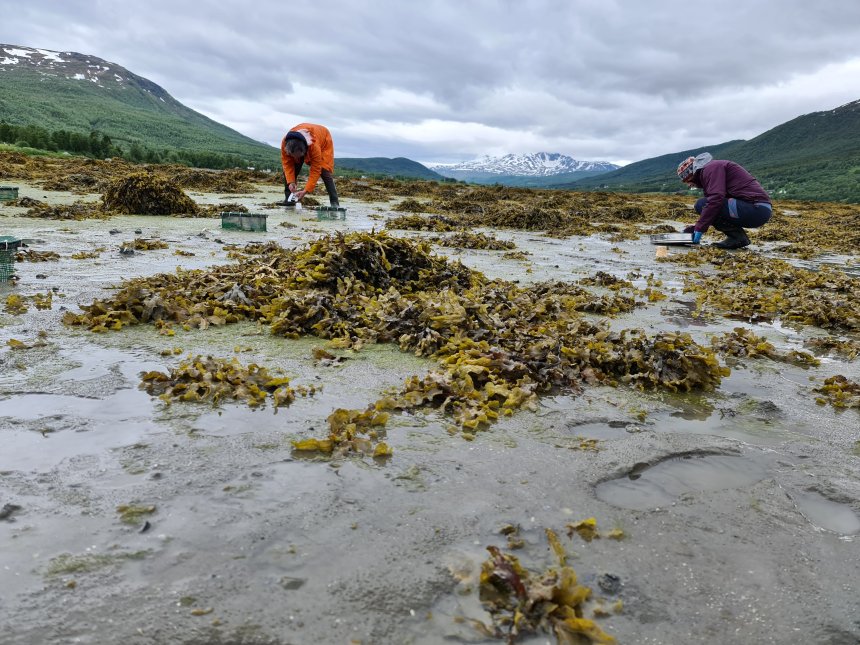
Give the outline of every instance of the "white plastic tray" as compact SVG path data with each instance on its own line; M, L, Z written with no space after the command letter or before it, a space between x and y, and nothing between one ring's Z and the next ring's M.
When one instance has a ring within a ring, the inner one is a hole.
M649 236L652 244L667 245L693 245L692 234L690 233L668 233L664 234L657 234Z

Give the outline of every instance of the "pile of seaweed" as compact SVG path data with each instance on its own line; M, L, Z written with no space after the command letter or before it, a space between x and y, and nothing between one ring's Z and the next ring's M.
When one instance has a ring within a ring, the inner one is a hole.
M766 225L754 232L753 239L757 240L787 243L778 250L782 253L804 258L814 257L825 251L851 254L855 254L860 246L860 205L831 203L784 201L774 211L774 216Z
M860 340L855 340L844 338L836 338L829 336L825 337L812 338L805 341L805 346L811 348L814 353L821 355L828 354L832 354L840 356L849 361L856 359L860 354Z
M251 407L262 406L270 396L273 407L286 406L295 401L295 390L289 385L290 379L286 376L270 374L266 368L253 364L244 367L237 359L226 360L210 356L204 357L198 355L184 360L168 374L157 371L143 373L141 387L150 394L158 396L168 403L174 398L183 401L205 401L217 404L221 399L244 400Z
M223 212L238 213L248 213L249 209L244 205L237 203L221 203L217 204L198 205L198 209L196 213L185 213L180 215L187 217L199 217L203 218L210 217L220 217Z
M469 224L501 228L513 228L533 231L540 230L555 230L571 223L572 217L561 209L549 207L542 205L524 205L507 202L489 208L484 212L479 214L472 210L470 217L465 218Z
M449 236L432 238L430 241L444 247L489 250L510 250L516 248L516 244L510 241L500 240L494 236L482 233L473 233L462 231Z
M853 381L842 375L835 375L835 376L827 378L822 386L815 388L815 391L823 395L815 400L822 405L828 403L837 408L856 408L860 409L860 384Z
M112 213L104 210L100 203L82 202L77 202L73 204L63 204L51 206L40 202L36 206L29 208L23 217L57 220L73 220L78 221L90 219L107 219L111 217Z
M574 570L567 562L568 556L557 535L550 529L545 529L546 536L558 563L540 574L527 570L514 555L502 552L498 547L488 546L490 558L482 564L479 591L480 601L493 620L492 628L476 620L472 622L483 634L513 643L522 636L534 634L553 634L559 644L585 643L614 644L616 639L602 630L594 620L584 617L584 608L593 591L580 583Z
M184 214L197 214L199 210L195 202L189 198L175 182L150 172L136 172L112 181L106 189L102 198L104 209L126 214L159 215Z
M163 249L168 248L168 244L162 240L156 239L136 238L131 241L123 242L121 246L128 249L129 248L138 251Z
M403 212L408 212L417 213L426 212L428 207L413 198L408 198L400 203L392 207L392 211Z
M81 157L60 158L43 156L28 156L17 153L0 153L0 175L23 180L34 180L47 190L68 191L78 193L104 192L112 182L135 172L145 170L182 187L198 191L232 193L251 192L257 183L281 182L278 174L267 173L251 170L213 170L190 168L182 165L170 164L151 165L143 164L137 165L118 158L107 160L88 159Z
M58 261L60 258L59 254L53 251L39 251L27 248L18 250L15 255L16 262L22 262L26 261L31 262L37 262Z
M770 322L777 320L789 326L799 327L813 325L823 329L853 332L860 331L860 280L832 267L824 265L815 270L795 266L786 261L751 253L723 253L711 248L707 254L702 254L698 261L710 263L707 270L686 271L684 290L696 294L698 309L712 309L728 317L754 322Z
M749 330L741 327L736 327L731 331L715 336L711 339L712 347L723 355L740 358L758 358L765 357L778 362L783 362L804 367L817 366L821 362L811 354L794 350L783 352L778 351L773 344Z
M112 179L129 174L136 166L121 159L99 160L80 157L68 157L30 156L17 153L0 153L0 176L35 182L48 190L63 190L77 193L100 192Z
M433 407L451 415L465 437L525 405L531 405L537 395L558 388L580 389L584 384L626 385L684 391L714 388L727 373L711 350L696 344L687 333L659 333L651 338L642 330L611 331L607 320L591 321L583 312L610 316L637 306L631 298L612 293L597 295L574 283L546 282L522 287L508 281L492 280L456 262L432 255L428 245L379 232L326 236L297 251L267 245L231 264L204 271L186 271L128 280L113 298L82 307L83 314L66 313L64 322L97 331L117 330L129 324L150 323L164 329L176 325L189 329L248 320L266 324L273 334L289 337L312 335L352 348L375 342L397 343L402 350L435 359L441 367L424 376L409 377L400 393L370 405L375 410ZM346 422L338 433L331 425L330 445L354 449L355 422Z
M254 191L254 184L268 178L266 174L254 171L234 170L208 170L173 165L175 166L163 166L159 170L166 178L183 188L204 192L233 193L247 193Z
M29 157L21 153L13 152L0 152L0 174L3 178L30 179Z
M424 231L447 232L456 230L457 224L450 218L438 215L427 216L415 215L402 215L389 218L385 224L386 228L393 230L419 230Z
M339 178L337 181L338 192L340 196L369 202L380 201L384 202L389 200L392 196L392 192L384 187L379 186L374 182L363 180L347 178Z
M44 208L48 206L47 203L41 201L27 196L4 202L0 202L0 206L4 205L6 206L26 208Z
M641 225L658 222L673 217L682 210L686 212L688 208L678 209L674 201L668 207L659 201L642 197L623 196L600 193L564 193L544 191L490 191L473 189L467 192L433 200L431 211L445 214L462 227L485 226L547 232L550 236L565 237L573 235L587 236L597 233L608 233L612 240L635 239L642 235Z
M102 192L106 185L106 180L92 173L73 172L49 179L42 182L42 188L53 191L65 191L77 193L89 193Z

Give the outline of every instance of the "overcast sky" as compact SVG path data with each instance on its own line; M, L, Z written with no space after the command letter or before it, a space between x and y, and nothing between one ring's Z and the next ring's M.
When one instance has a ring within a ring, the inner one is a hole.
M509 153L560 152L580 160L625 163L691 148L752 137L800 115L834 108L860 98L860 0L724 0L720 2L641 0L0 0L0 43L95 55L155 82L182 103L257 140L276 145L288 128L303 121L325 124L332 131L337 157L403 156L423 162L454 162Z

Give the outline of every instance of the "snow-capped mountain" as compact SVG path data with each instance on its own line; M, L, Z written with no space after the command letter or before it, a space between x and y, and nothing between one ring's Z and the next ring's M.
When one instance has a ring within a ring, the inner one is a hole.
M73 52L64 52L14 45L0 44L0 72L9 71L21 72L27 70L35 72L42 76L57 79L63 78L69 81L88 81L101 88L111 89L133 86L144 92L151 94L163 102L177 103L163 88L148 80L132 73L120 66L97 57Z
M184 150L222 155L238 155L263 167L280 167L278 149L252 139L185 106L157 84L115 63L91 55L68 51L57 51L0 43L0 120L11 124L36 125L50 132L62 131L84 134L96 130L110 137L112 141L127 150L134 144L156 150Z
M580 161L566 155L555 153L540 152L532 154L508 154L501 157L493 157L487 156L477 160L454 164L427 164L430 168L444 175L451 173L486 173L498 175L530 176L541 177L578 172L607 172L618 169L619 166L603 161Z
M539 187L574 181L586 177L616 170L619 166L603 161L580 161L563 154L541 152L532 154L509 154L499 157L486 157L472 161L454 164L427 164L428 167L443 176L473 183Z

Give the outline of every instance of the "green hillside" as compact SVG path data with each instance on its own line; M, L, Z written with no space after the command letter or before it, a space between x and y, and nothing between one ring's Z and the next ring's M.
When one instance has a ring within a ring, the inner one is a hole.
M687 189L677 178L676 169L680 161L690 156L694 156L707 150L716 158L729 158L738 145L744 143L741 139L722 144L667 154L633 163L616 170L573 182L556 183L551 188L597 190L616 190L624 192L674 192Z
M336 158L335 163L336 171L348 170L368 175L376 175L415 178L439 181L450 181L419 163L403 157L392 158L374 157L372 158Z
M684 188L675 175L677 164L686 157L707 150L717 158L730 159L742 164L756 176L770 193L776 197L860 203L860 101L855 101L835 109L803 115L776 127L748 141L735 141L679 152L641 161L598 177L555 186L559 188L578 190L602 189L629 192L673 192Z
M266 167L278 167L279 151L275 148L247 137L184 106L157 85L119 66L95 57L69 52L53 53L12 45L0 45L0 52L10 59L10 52L28 52L14 57L17 63L0 65L0 119L14 125L37 125L48 130L64 130L88 134L94 130L107 134L115 144L125 148L135 144L153 149L183 149L241 156L251 163Z

